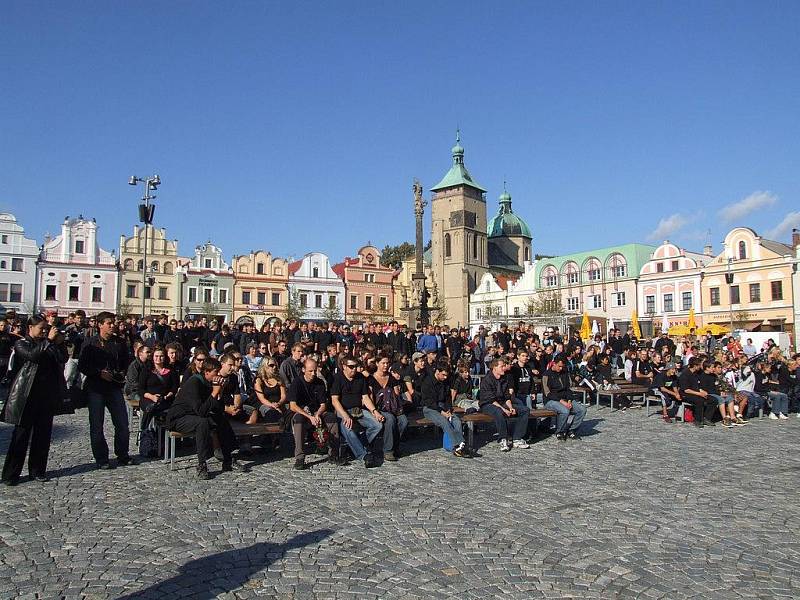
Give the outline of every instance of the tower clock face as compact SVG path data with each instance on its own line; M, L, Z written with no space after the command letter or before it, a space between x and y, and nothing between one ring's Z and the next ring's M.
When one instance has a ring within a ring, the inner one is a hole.
M372 253L368 253L365 257L367 262L370 264L372 264L374 260L374 255L373 257Z

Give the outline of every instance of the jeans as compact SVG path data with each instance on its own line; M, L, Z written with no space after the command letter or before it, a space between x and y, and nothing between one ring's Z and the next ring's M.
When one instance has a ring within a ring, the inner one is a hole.
M531 393L526 395L515 395L516 401L517 401L525 405L530 409L532 409L536 403L535 394L532 399Z
M788 412L789 399L787 394L775 391L769 391L769 399L771 400L772 406L771 412L777 415L780 413L787 414Z
M717 405L722 405L734 402L733 401L733 397L729 395L721 395L709 394L708 398L716 401Z
M294 456L296 460L305 458L304 444L308 431L313 428L312 424L306 417L295 413L291 420L294 443ZM329 441L328 445L330 458L335 458L339 456L339 432L335 415L326 411L321 417L322 421L321 425L329 432Z
M564 433L568 430L577 431L584 419L587 411L586 407L578 401L573 401L571 409L567 407L558 400L547 400L544 406L545 409L552 410L557 413L556 418L556 433ZM567 426L568 419L570 414L574 415L572 423L570 427Z
M494 419L499 439L509 439L508 430L508 419L511 418L515 419L513 434L513 439L518 440L523 439L527 431L530 409L524 404L513 398L512 405L517 412L516 417L506 417L505 413L498 407L492 403L485 404L481 406L481 412L492 416Z
M363 412L359 419L352 419L354 428L350 429L346 428L339 417L340 430L345 442L351 449L356 459L360 460L364 458L368 452L367 448L363 445L355 428L356 423L360 425L365 431L366 438L369 445L372 445L373 440L379 435L383 427L369 412Z
M458 416L454 414L450 419L446 418L437 410L432 409L428 407L423 407L423 416L428 419L449 436L455 447L465 442L463 435L462 425Z
M401 438L408 424L408 419L405 414L395 415L389 412L381 411L382 416L386 419L383 425L383 438L384 442L383 446L384 452L393 452L398 450Z
M129 427L127 410L121 389L115 388L107 393L102 393L89 390L87 398L89 416L91 449L95 460L98 464L108 463L109 457L109 449L105 438L103 429L105 410L109 411L114 428L114 452L117 458L125 459L129 457Z

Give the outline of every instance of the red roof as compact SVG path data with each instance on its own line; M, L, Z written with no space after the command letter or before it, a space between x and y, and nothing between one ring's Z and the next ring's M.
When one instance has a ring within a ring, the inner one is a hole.
M507 290L509 282L514 283L517 281L517 278L514 278L502 275L498 275L496 278L497 283L500 288L504 290Z
M337 263L331 267L335 274L341 278L342 279L344 279L344 270L346 265L345 261L341 263Z
M302 260L298 260L289 264L288 269L289 274L293 274L297 272L302 264Z

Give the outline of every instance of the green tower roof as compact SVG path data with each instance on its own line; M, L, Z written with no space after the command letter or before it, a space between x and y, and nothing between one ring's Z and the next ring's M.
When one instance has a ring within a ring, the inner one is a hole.
M439 183L430 190L435 191L451 187L460 186L468 186L483 192L487 191L475 182L464 165L464 149L460 143L460 132L457 133L456 145L452 148L453 164L451 168Z
M511 195L505 189L499 199L500 206L497 214L488 222L487 233L489 238L505 236L522 236L531 239L532 237L529 227L520 217L513 213L511 206Z

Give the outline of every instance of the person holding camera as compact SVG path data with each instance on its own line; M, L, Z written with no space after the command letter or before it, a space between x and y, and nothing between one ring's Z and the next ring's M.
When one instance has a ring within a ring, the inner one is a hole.
M218 360L209 357L205 359L199 371L183 382L167 415L167 425L170 430L194 436L198 456L197 477L204 480L210 479L206 462L214 455L212 433L216 432L222 455L222 471L246 471L245 466L232 459L232 453L236 446L235 436L225 412L222 391L227 382L227 377L232 370L233 363L227 362L223 366Z
M104 311L96 315L98 335L87 339L83 344L78 364L79 371L87 377L83 385L87 395L92 452L98 469L113 469L109 461L109 449L104 435L103 426L105 411L109 410L114 428L114 451L119 465L123 466L137 463L129 454L129 430L128 415L123 394L123 390L129 359L127 343L115 334L114 314Z
M2 483L11 486L18 484L29 447L28 469L31 480L48 481L46 470L51 440L53 418L66 388L63 373L67 358L63 337L56 327L49 327L43 317L35 316L29 320L28 334L14 344L14 368L16 372L3 413L3 421L15 425L2 472Z

